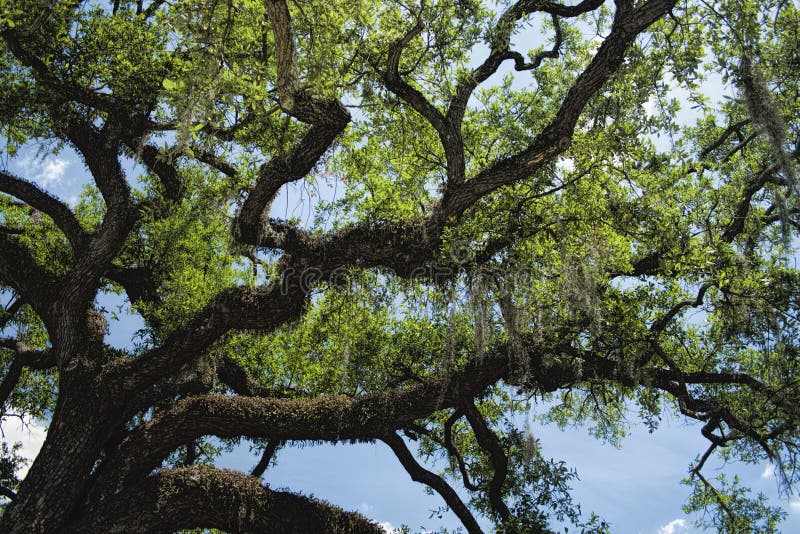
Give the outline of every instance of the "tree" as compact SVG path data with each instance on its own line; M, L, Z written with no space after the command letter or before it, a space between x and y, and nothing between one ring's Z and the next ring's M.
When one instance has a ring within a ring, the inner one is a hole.
M323 501L265 487L258 479L283 444L314 441L383 441L413 478L437 492L470 532L479 532L481 515L505 532L545 531L554 519L599 532L607 527L596 518L585 519L569 498L570 467L545 457L521 415L536 407L540 423L587 423L596 436L614 443L624 434L626 413L636 410L652 429L666 411L697 421L710 446L692 462L686 482L695 488L686 510L708 511L699 521L725 532L774 531L782 513L728 480L714 481L702 471L709 457L774 464L787 489L795 482L798 432L798 272L792 262L798 226L795 165L800 153L800 12L795 2L635 0L560 2L521 0L491 9L479 0L392 1L332 0L312 5L281 0L117 0L110 2L19 0L1 6L0 112L8 155L33 139L54 152L67 145L80 154L93 183L72 206L10 171L0 171L0 288L3 292L0 401L4 412L49 419L48 439L22 482L13 476L20 459L4 448L3 494L11 498L0 521L4 532L157 532L210 527L233 532L380 532L378 525ZM146 322L142 343L128 351L104 344L107 322L96 301L100 292L122 293ZM278 216L271 204L291 183L322 192L312 222ZM215 447L248 439L264 454L252 475L214 468ZM675 86L695 109L693 121L679 121ZM440 455L447 459L445 472L432 472L419 458ZM726 96L703 94L714 85L728 87Z

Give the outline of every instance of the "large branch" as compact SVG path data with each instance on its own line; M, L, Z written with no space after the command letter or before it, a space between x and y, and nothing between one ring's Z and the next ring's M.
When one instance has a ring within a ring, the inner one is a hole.
M42 370L55 367L56 363L51 351L40 351L32 348L14 339L8 338L0 338L0 347L14 351L14 356L4 378L0 384L0 412L4 411L6 401L13 391L21 377L21 373L25 367Z
M298 72L294 35L287 5L284 0L267 0L266 10L275 40L275 49L277 76L277 89L283 111L311 126L286 156L276 156L260 168L257 182L248 195L234 224L235 234L240 241L258 246L281 248L285 235L276 231L267 218L270 205L280 188L284 185L302 178L310 172L350 121L350 115L338 100L313 98L301 88Z
M125 139L125 142L128 147L159 179L164 189L164 195L168 200L179 201L183 192L183 185L180 180L177 170L174 166L166 161L164 155L160 153L159 149L150 144L143 143L141 140L134 137Z
M441 136L447 131L445 118L439 110L432 104L425 97L420 91L409 84L402 78L399 72L400 61L404 50L414 38L420 35L424 27L422 20L418 19L415 25L411 28L400 38L390 44L387 59L387 67L383 75L384 84L388 89L407 103L418 113L428 121Z
M298 316L302 311L307 296L296 283L291 286L287 285L258 288L237 287L222 292L190 321L170 335L160 346L145 353L136 360L117 360L108 365L102 378L105 395L111 406L136 403L136 394L176 373L185 365L201 354L213 343L231 329L270 330Z
M530 144L527 149L513 156L501 160L464 183L449 183L436 215L442 221L457 217L480 198L502 186L529 176L569 147L577 121L588 102L618 69L624 60L625 54L638 35L654 22L671 10L676 0L651 0L635 10L618 9L610 34L603 42L590 63L573 84L555 117Z
M448 109L447 118L455 124L460 125L470 97L476 88L494 74L503 62L509 59L514 59L516 70L529 70L536 67L547 57L557 57L561 41L558 17L574 17L598 8L605 0L585 0L574 6L567 6L552 2L537 0L520 0L508 8L499 19L491 33L491 51L486 60L460 81ZM525 64L521 54L510 51L512 32L520 19L535 12L549 13L553 18L556 29L556 44L549 53L541 54L529 64Z
M58 287L55 279L35 261L26 247L20 244L15 237L0 233L0 274L0 281L12 288L41 315L46 312L46 307L54 298Z
M2 331L6 326L14 317L17 314L24 304L24 300L21 298L15 298L8 307L4 309L0 315L0 331Z
M450 377L401 389L353 397L326 395L310 398L269 398L215 395L202 395L185 398L130 433L98 469L97 490L100 495L108 495L121 490L150 473L174 450L203 436L212 435L223 438L245 437L278 440L340 441L382 439L390 433L444 408L463 406L501 379L526 388L549 391L583 382L610 380L627 387L643 386L657 388L676 396L685 397L686 390L680 384L737 383L763 394L770 394L759 381L746 375L719 373L683 373L679 370L647 368L633 374L624 371L627 365L604 356L568 347L555 347L545 351L526 338L523 342L527 363L524 367L503 344ZM497 439L474 412L469 418L480 444L489 454L496 472L490 491L499 514L504 515L501 498L505 467L503 454ZM709 411L709 403L693 398L682 398L691 409ZM543 364L542 352L564 356L555 359L558 363Z
M20 199L33 208L49 216L64 234L74 250L81 250L86 238L86 233L72 212L66 205L31 182L14 176L4 171L0 171L0 192L6 193Z
M121 445L119 451L100 468L98 482L103 492L111 491L147 474L156 467L175 449L202 436L267 438L277 440L319 440L328 441L380 439L391 432L440 409L455 406L476 395L508 373L508 360L503 354L474 363L456 376L403 389L352 398L339 395L325 395L312 398L285 399L214 395L189 397L178 402L168 410L134 431Z
M348 534L384 533L380 526L356 513L348 512L325 502L286 492L272 491L261 485L256 478L231 471L195 466L184 468L165 470L145 479L138 485L89 510L63 532L73 533L98 532L163 533L196 528L215 528L230 532L251 532L284 534L331 533Z

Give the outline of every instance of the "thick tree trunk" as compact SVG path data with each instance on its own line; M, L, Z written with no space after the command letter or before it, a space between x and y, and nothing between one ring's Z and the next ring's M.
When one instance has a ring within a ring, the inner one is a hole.
M41 450L21 485L16 498L8 507L0 522L0 531L11 534L51 533L59 531L74 511L85 492L92 468L97 459L101 445L99 437L102 432L100 422L91 407L80 399L70 402L62 395L56 408L48 434Z

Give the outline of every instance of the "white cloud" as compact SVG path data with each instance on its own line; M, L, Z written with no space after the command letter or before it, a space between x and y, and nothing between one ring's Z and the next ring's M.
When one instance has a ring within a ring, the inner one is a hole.
M573 158L563 158L557 162L556 166L561 169L568 173L574 171L575 166L575 162Z
M773 465L766 465L760 477L762 479L769 479L774 477L775 475L775 469Z
M795 513L800 512L800 498L796 497L793 497L790 501L789 503L789 507L791 511Z
M677 534L682 531L685 531L686 527L686 520L678 518L671 521L659 529L658 534Z
M28 153L17 160L16 165L19 169L22 176L35 182L42 187L45 188L58 184L64 177L70 162L66 159L55 156L50 156L43 158L35 156L34 154Z
M396 531L397 529L389 522L380 522L379 525L385 532L390 534Z
M30 421L27 425L23 425L18 418L2 418L0 422L3 432L2 440L10 446L17 442L22 442L22 447L18 452L20 455L30 460L27 466L23 467L16 475L20 478L24 478L33 459L37 456L46 436L46 430L43 425L36 421Z
M365 502L361 502L358 507L360 512L361 513L365 515L369 514L373 509L373 506Z

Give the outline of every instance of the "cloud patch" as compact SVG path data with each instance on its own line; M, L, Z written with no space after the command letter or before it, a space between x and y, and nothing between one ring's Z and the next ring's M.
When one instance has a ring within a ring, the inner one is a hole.
M760 477L762 479L769 479L774 478L775 474L775 469L773 465L766 465Z
M61 183L65 175L70 163L67 159L55 156L49 156L44 158L38 157L28 152L17 161L16 165L23 177L29 179L44 188L52 187Z
M676 518L660 528L657 534L678 534L682 532L686 532L687 524L685 519Z
M796 497L794 497L790 500L789 505L789 507L791 511L791 512L796 513L800 512L800 498Z
M1 422L3 433L2 440L10 445L18 442L22 442L22 448L17 452L22 456L30 460L28 465L22 468L17 474L20 479L24 478L28 471L31 462L37 456L46 436L46 430L44 426L36 421L30 421L28 425L23 425L17 418L3 418Z

